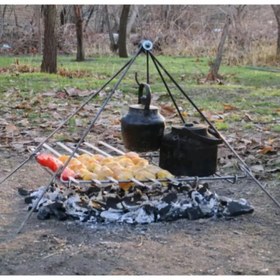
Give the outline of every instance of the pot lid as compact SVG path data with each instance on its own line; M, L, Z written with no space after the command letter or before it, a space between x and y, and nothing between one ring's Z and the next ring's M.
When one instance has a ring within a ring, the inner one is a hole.
M179 135L184 136L182 137L186 136L199 140L205 143L212 144L220 144L222 143L222 139L220 138L218 138L212 134L209 133L209 128L204 125L198 125L190 123L188 124L183 125L185 126L177 127L172 127L172 132Z
M205 125L189 123L186 123L182 129L186 129L193 132L194 133L201 135L206 136L209 134L207 133L208 129Z

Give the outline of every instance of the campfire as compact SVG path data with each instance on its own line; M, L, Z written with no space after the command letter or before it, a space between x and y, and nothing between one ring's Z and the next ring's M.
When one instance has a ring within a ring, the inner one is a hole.
M102 145L122 155L112 156L107 152L89 143L85 143L86 146L103 153L94 154L80 147L81 154L76 153L76 157L70 160L69 167L77 178L65 177L60 179L65 183L55 182L44 195L36 207L37 215L39 220L54 218L59 220L74 219L88 223L121 222L133 224L141 224L162 221L171 221L183 218L193 220L203 218L218 217L230 217L253 212L253 207L244 199L235 200L218 195L210 191L208 183L200 184L197 178L185 177L175 177L169 172L151 163L146 159L133 152L124 153L113 147L101 141ZM42 161L42 157L48 155L48 160L53 159L57 164L60 160L64 163L70 155L62 154L52 147L45 145L46 151L38 154L37 159L48 171L55 171L53 162ZM37 201L47 188L43 186L31 192L19 188L19 193L25 196L25 200L30 209L34 207ZM57 143L57 146L71 153L74 146ZM104 169L100 173L100 168Z

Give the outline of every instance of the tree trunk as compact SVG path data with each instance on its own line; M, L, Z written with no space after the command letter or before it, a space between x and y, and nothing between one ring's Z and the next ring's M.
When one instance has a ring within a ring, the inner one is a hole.
M42 45L41 38L42 40L41 31L41 6L39 5L35 5L34 8L34 12L35 24L37 28L37 31L35 35L37 38L38 43L37 46L38 53L42 54Z
M222 33L220 41L218 47L215 61L213 63L207 76L206 80L214 81L221 78L221 77L218 73L222 59L222 58L224 47L225 42L228 35L229 26L231 21L229 15L228 17L227 15L226 20Z
M138 14L138 6L134 5L130 8L132 8L131 10L131 14L129 18L128 17L127 30L127 31L128 36L131 32L133 27L133 25L135 22L136 18Z
M95 7L96 6L91 6L90 9L90 11L85 23L84 28L84 32L86 32L87 27L94 11Z
M280 5L272 5L272 8L273 10L277 21L278 31L277 48L276 55L277 59L279 59L280 61Z
M109 35L110 43L110 48L112 52L116 52L118 48L118 45L114 38L110 23L109 14L107 5L105 5L104 8L106 21Z
M44 31L43 56L43 60L41 66L41 72L54 73L58 72L57 71L57 42L55 30L56 20L56 6L54 5L44 5L43 7L44 21Z
M76 60L79 61L84 61L85 59L84 49L83 42L83 20L81 12L81 6L79 5L74 5L74 11L76 19L76 27L77 45L77 49Z
M119 34L118 47L119 45L119 57L124 57L124 58L128 57L127 46L126 42L127 34L127 26L128 18L130 7L130 5L123 5L122 11L120 19Z
M4 33L5 23L4 25L5 21L5 15L7 7L7 5L4 5L2 15L2 28L0 33L0 37L1 39Z

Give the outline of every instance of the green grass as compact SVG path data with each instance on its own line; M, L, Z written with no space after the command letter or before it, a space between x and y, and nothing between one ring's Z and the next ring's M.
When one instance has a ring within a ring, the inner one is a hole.
M280 125L274 125L271 127L271 131L275 132L280 133Z
M71 78L63 77L59 75L38 73L21 73L17 75L8 75L4 74L0 75L0 79L1 83L0 92L7 90L10 87L17 87L23 91L29 91L33 89L35 93L44 90L59 90L65 87L71 87L75 86L81 89L87 89L96 88L100 86L126 63L129 59L123 59L113 56L90 58L84 62L76 62L73 56L58 56L58 69L65 69L69 71L87 71L93 76L81 78ZM205 77L209 69L208 63L209 59L205 58L176 57L158 56L157 58L165 67L172 76L182 85L189 86L196 85L197 79ZM227 85L235 88L241 85L252 89L265 87L276 88L280 88L280 73L267 72L254 70L243 67L230 67L222 65L220 69L220 73L225 76ZM138 71L139 81L145 81L146 77L146 56L139 56L124 81L124 85L125 90L129 90L129 86L134 83L134 73ZM0 63L1 67L8 67L17 60L20 64L27 64L39 69L42 58L41 56L22 56L18 57L0 56ZM150 62L150 81L155 83L155 91L160 90L159 86L160 80L151 59Z
M212 84L200 82L206 77L209 70L209 58L174 57L166 56L157 56L157 58L197 105L201 109L210 111L214 114L224 113L224 104L231 104L237 108L225 117L225 123L220 123L220 129L228 129L228 123L241 121L244 116L244 111L253 116L255 121L266 122L272 121L279 116L280 92L280 73L261 71L252 68L222 65L219 73L225 77L224 85ZM37 72L33 73L20 73L16 72L0 74L0 96L9 91L16 92L14 99L29 100L36 96L36 92L61 91L65 88L78 88L82 90L93 90L99 88L130 59L122 59L116 56L90 57L84 62L76 62L74 56L58 56L58 69L65 71L85 72L87 76L75 77L67 77L56 74L49 74ZM137 71L140 82L146 82L146 56L140 55L123 80L119 87L125 94L137 94L137 86L134 76ZM42 56L21 56L17 57L0 56L0 62L1 68L11 67L16 61L21 65L27 64L40 70ZM151 60L150 61L150 82L153 93L158 92L165 95L161 102L170 101L165 88ZM180 104L188 111L195 111L186 99L180 97ZM165 75L167 82L173 94L178 98L181 94ZM39 113L28 113L28 120L35 121ZM118 79L114 79L109 85L111 89ZM51 97L46 97L45 101L54 102ZM73 104L78 100L72 100Z

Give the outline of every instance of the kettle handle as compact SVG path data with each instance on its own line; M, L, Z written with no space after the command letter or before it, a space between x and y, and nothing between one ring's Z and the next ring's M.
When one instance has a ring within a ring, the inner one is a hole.
M138 100L138 104L140 104L145 105L144 109L147 110L149 110L151 101L151 90L149 85L145 83L141 83L140 85L139 83ZM145 88L145 94L143 97L143 91Z
M186 128L186 130L192 137L205 143L211 144L215 144L217 145L223 143L223 140L212 130L208 128L208 132L215 137L209 137L205 136L195 133L192 131Z

